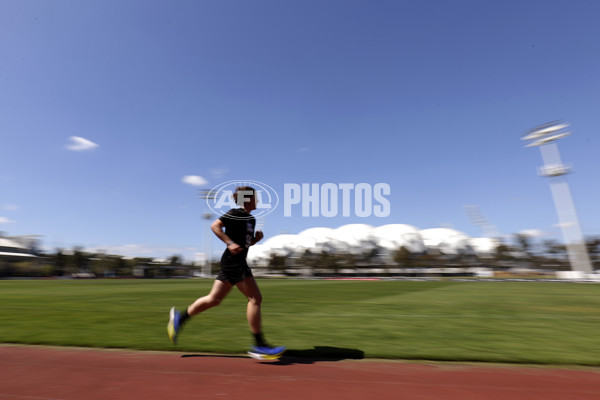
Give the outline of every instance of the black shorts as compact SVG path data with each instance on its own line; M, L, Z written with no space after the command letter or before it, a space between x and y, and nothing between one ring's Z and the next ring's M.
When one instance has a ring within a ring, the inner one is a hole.
M223 282L229 282L234 285L249 277L253 277L253 274L244 257L238 257L232 256L226 252L222 257L221 262L221 268L216 279Z

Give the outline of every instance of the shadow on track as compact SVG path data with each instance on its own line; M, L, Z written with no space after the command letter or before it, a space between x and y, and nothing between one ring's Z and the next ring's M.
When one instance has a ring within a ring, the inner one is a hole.
M350 359L355 360L364 359L364 352L360 350L323 346L316 346L312 349L298 350L290 349L286 351L278 361L273 362L269 362L270 365L311 364L318 362L328 362L348 360Z
M318 362L332 362L352 359L357 360L364 359L364 352L360 350L323 346L316 346L312 349L306 349L302 350L288 349L279 360L267 361L259 361L261 363L273 365L312 364ZM180 358L203 357L241 358L249 358L245 356L233 355L220 355L198 354L184 354Z

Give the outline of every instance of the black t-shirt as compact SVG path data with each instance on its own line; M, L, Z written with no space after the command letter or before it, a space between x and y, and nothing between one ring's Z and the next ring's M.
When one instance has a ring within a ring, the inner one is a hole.
M218 219L225 225L225 234L233 241L245 249L247 249L238 255L245 257L248 249L254 236L254 232L256 221L254 217L241 208L236 209L232 209Z

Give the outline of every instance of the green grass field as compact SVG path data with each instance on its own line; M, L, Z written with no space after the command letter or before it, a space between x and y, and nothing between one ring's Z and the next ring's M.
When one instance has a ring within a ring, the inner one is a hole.
M323 347L363 351L366 358L590 365L600 366L600 285L588 284L527 282L447 282L259 280L263 296L263 325L268 340L297 351ZM246 299L235 289L221 305L191 320L181 334L178 346L173 346L165 333L169 307L173 305L180 309L208 291L213 281L203 280L33 280L29 281L0 281L0 342L15 343L227 353L244 353L252 342L245 316Z

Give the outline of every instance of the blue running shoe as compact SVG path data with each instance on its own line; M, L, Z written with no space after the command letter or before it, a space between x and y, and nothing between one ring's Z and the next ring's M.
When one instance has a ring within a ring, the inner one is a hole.
M286 349L286 347L282 346L275 347L265 346L252 346L250 351L254 354L262 355L268 357L277 357L281 355Z
M170 317L169 322L167 326L167 332L170 339L173 344L176 344L178 331L179 331L181 326L180 323L180 314L173 306L170 310Z

